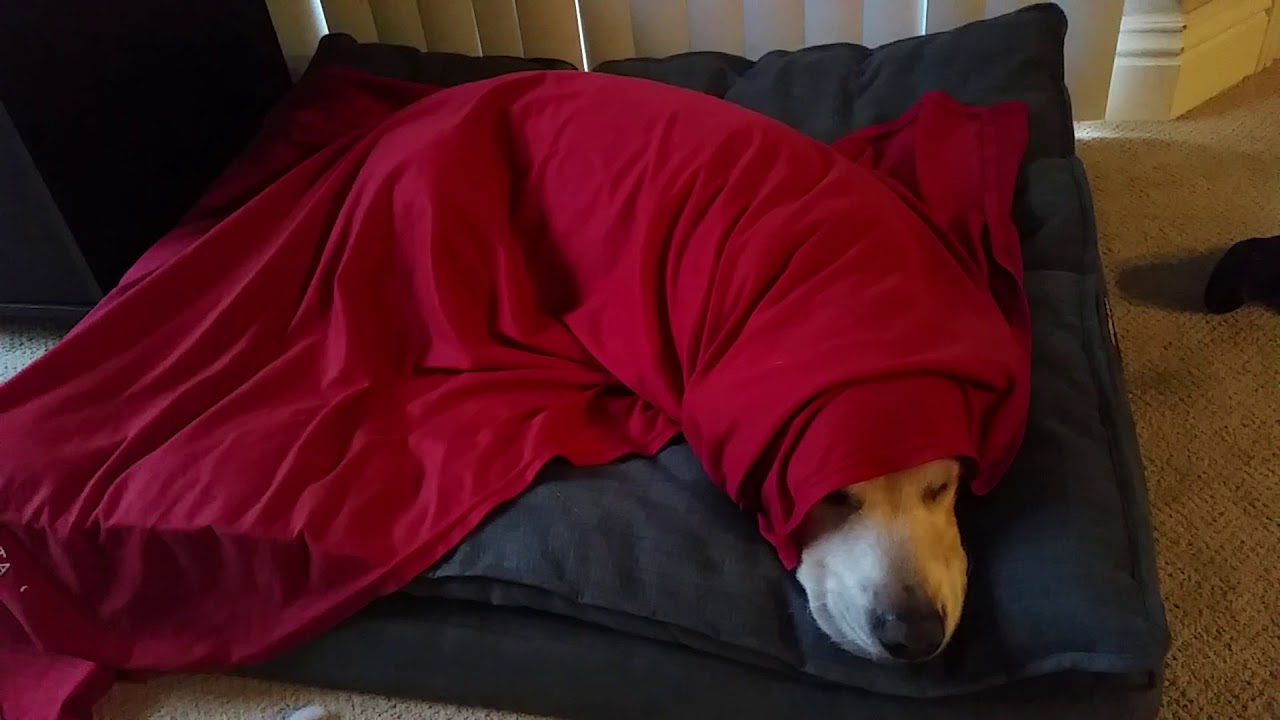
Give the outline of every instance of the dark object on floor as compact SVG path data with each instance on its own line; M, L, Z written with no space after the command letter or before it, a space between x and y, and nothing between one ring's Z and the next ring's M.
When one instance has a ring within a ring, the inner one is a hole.
M0 319L32 318L77 321L101 298L102 294L58 208L3 105L0 101Z
M129 0L125 2L0 2L0 106L0 188L0 318L80 319L146 250L171 228L254 133L264 114L289 87L289 76L266 5L262 0Z
M604 63L596 70L643 77L706 92L777 118L822 141L896 116L932 89L972 104L1022 99L1030 109L1030 140L1015 202L1033 322L1033 402L1026 441L1011 473L994 493L965 503L960 516L974 567L965 618L955 642L941 660L918 667L886 667L859 660L830 647L807 616L802 593L778 564L755 526L710 484L687 446L679 443L657 455L589 469L550 465L533 488L485 524L431 572L331 631L243 673L304 683L577 718L874 717L894 720L1025 717L1047 720L1155 717L1168 638L1156 577L1144 478L1115 346L1111 337L1088 189L1073 143L1070 107L1063 81L1063 13L1047 3L951 32L906 40L876 50L844 44L769 54L757 62L716 52ZM329 36L314 64L340 64L394 77L449 85L497 73L548 66L529 61L434 54Z
M1247 239L1232 245L1214 267L1205 289L1204 300L1206 308L1212 313L1221 314L1229 313L1249 303L1260 303L1280 310L1280 236Z

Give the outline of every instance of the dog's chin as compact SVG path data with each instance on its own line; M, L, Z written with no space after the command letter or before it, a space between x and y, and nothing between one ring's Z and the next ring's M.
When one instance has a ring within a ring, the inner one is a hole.
M839 577L824 566L822 562L805 557L796 571L796 577L806 592L810 612L820 630L837 646L848 653L877 662L895 662L875 639L865 613L859 613L857 609L869 607L870 598L865 596L851 583L843 588Z
M871 638L868 626L843 622L832 613L826 604L810 603L810 611L818 627L831 642L842 650L852 655L880 663L894 663L898 662L885 652Z
M949 644L956 625L959 600L943 604L952 613L944 611L945 636L942 643L932 655L912 660L904 660L891 656L876 638L872 627L871 618L876 610L875 589L880 584L868 578L881 578L880 568L864 566L879 563L884 557L877 553L831 553L833 543L828 540L805 549L795 576L806 593L810 612L818 627L833 644L853 655L883 664L908 664L928 661L942 653ZM850 562L850 558L859 558L863 566ZM840 562L829 563L830 557L840 557Z
M836 646L845 652L855 656L883 664L906 665L929 661L941 654L948 646L951 638L949 633L935 653L927 657L911 660L898 659L888 654L874 638L869 623L841 617L839 611L842 601L839 597L832 597L819 594L815 596L812 591L806 589L810 594L809 610L820 631Z

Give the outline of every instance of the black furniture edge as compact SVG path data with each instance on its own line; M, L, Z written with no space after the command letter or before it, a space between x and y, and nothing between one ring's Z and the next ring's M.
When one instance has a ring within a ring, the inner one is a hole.
M0 100L11 122L0 122L0 318L74 319L85 314L158 239L168 232L253 136L267 113L292 83L264 0L131 0L125 3L91 0L0 3Z

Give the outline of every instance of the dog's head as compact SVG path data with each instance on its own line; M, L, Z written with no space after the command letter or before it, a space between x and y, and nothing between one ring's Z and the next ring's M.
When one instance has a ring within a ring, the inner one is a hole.
M858 655L879 660L919 661L935 656L947 645L959 620L966 590L967 560L959 535L954 509L960 470L959 463L948 458L852 485L832 494L807 514L801 528L802 553L796 576L806 591L812 614L820 628L840 646Z

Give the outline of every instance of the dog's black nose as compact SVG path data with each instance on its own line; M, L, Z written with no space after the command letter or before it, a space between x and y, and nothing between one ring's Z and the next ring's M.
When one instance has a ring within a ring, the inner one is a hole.
M941 611L924 600L913 598L898 604L888 611L876 614L872 622L872 628L877 640L892 658L905 661L917 661L930 657L938 651L945 638L945 626Z

